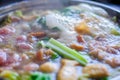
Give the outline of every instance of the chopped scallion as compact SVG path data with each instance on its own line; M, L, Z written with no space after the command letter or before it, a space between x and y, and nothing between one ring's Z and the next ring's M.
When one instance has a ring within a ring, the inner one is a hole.
M37 47L43 47L44 49L45 45L44 41L39 41L38 40Z
M22 11L18 10L16 12L15 10L15 15L19 16L17 17L22 17L23 15Z
M31 80L51 80L51 78L49 74L37 72L35 72L31 74Z
M58 58L59 55L55 52L53 52L51 56L51 59L55 59Z
M99 80L109 80L109 78L108 77L104 77Z
M68 47L64 45L52 38L51 38L46 45L48 47L54 50L55 51L60 55L67 58L73 59L79 62L80 64L81 62L81 65L85 66L87 63L87 61L81 54L74 50L69 48Z
M116 29L112 28L111 30L111 34L119 36L117 35L120 35L120 32Z

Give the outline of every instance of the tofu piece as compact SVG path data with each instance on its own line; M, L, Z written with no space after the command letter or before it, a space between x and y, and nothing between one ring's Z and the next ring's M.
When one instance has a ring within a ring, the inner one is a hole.
M76 73L76 68L72 66L63 66L59 71L57 76L57 80L78 80L77 71Z
M108 72L106 67L104 65L100 64L90 64L92 65L87 65L87 66L82 69L84 70L82 70L84 74L88 74L91 78L99 78L109 76L109 72Z
M45 62L47 63L42 64L39 68L40 71L48 73L56 72L58 70L58 66L54 63L50 62Z

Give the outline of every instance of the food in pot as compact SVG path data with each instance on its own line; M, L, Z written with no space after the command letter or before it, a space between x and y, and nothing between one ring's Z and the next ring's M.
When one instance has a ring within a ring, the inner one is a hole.
M120 60L119 62L120 54L120 29L118 24L112 20L112 19L104 9L90 5L86 4L80 4L75 6L71 6L64 9L58 11L54 10L42 11L34 10L29 12L19 11L12 12L10 13L0 21L0 76L0 80L104 80L111 79L119 75L120 75Z

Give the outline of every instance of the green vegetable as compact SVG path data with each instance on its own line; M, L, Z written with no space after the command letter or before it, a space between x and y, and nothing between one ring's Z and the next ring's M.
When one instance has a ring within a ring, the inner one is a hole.
M117 22L117 17L115 16L113 16L112 19L114 22Z
M113 28L111 30L111 34L119 36L120 34L120 33L117 29Z
M48 42L50 38L51 37L45 37L41 39L45 42Z
M59 57L59 55L55 52L53 52L51 56L51 59L55 59Z
M30 77L31 77L31 80L37 80L38 77L41 76L41 73L37 72L33 72L35 73L32 73Z
M11 23L12 21L10 16L6 16L1 19L0 20L0 27L2 27Z
M43 47L44 48L46 46L44 42L45 41L38 41L37 46L38 47Z
M64 9L60 12L65 16L79 16L80 12L81 11L73 7L69 7Z
M46 25L46 18L44 17L38 17L36 21L37 21L37 23L44 25Z
M21 76L19 80L31 80L30 76L25 74L21 75Z
M43 41L38 41L37 46L38 47L40 47L45 48L46 46L45 42ZM51 59L55 59L58 58L59 55L55 52L53 50L53 53L51 55Z
M109 80L109 78L108 77L104 77L99 80Z
M37 72L35 72L31 74L31 80L51 80L51 78L49 74Z
M67 47L59 42L52 38L51 38L46 45L48 47L52 49L58 53L60 54L58 55L60 55L67 58L73 59L77 61L83 65L84 67L87 63L87 61L81 54L74 50Z
M15 15L19 17L22 17L23 15L22 11L18 10L16 12L15 10Z
M0 75L0 77L2 77L6 79L7 80L18 80L19 78L19 74L15 72L6 70L7 71L3 71Z
M59 31L61 30L57 27L53 27L52 30L53 31Z
M35 22L39 24L41 24L43 29L48 29L48 26L46 24L46 17L44 16L42 17L38 17L36 21Z
M38 41L37 46L38 47L44 47L42 48L46 47L45 43L49 41L50 38L49 37L45 37L40 40L42 41Z
M39 79L36 80L51 80L51 78L49 74L44 74L46 73L42 74L41 78L40 76Z

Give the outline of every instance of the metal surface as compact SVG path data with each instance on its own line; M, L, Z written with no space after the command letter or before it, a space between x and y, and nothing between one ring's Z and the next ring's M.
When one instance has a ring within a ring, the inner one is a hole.
M108 12L110 16L116 16L117 18L117 22L120 23L120 11L112 7L99 3L91 1L81 0L31 0L29 1L22 1L18 3L16 3L3 7L0 8L0 18L4 16L5 14L6 16L9 12L19 9L24 9L24 10L37 8L38 9L43 9L41 10L50 9L60 9L67 6L74 5L81 3L85 3L100 7L104 9Z
M59 9L63 8L63 6L61 2L59 1L61 0L52 0L54 1L46 0L31 0L29 1L22 1L18 3L13 3L13 4L2 7L0 7L0 18L1 18L6 15L10 12L17 10L24 10L22 11L33 9L38 9L42 10L51 9Z

